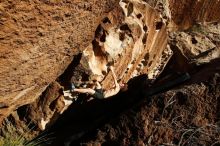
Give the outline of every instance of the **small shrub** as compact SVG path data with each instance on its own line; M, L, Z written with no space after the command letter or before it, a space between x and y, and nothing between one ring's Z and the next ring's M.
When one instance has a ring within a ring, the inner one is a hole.
M2 135L0 137L0 146L41 146L45 141L45 144L47 140L46 136L37 138L31 141L30 141L26 138L29 133L30 135L30 130L28 131L19 132L16 128L10 121L6 120L5 121L5 128L3 129L1 129Z

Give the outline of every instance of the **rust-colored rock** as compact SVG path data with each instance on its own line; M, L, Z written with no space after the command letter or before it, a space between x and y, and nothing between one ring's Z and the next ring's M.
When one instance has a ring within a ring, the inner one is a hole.
M186 29L190 27L194 24L200 22L204 24L206 23L215 22L219 22L220 20L220 14L219 10L220 6L220 1L216 0L185 0L181 1L177 0L166 0L168 1L167 3L169 8L171 20L171 27L176 27L182 29Z
M190 28L193 25L197 23L207 24L220 21L220 14L219 10L220 6L220 1L216 0L180 0L182 1L176 0L143 0L155 9L160 12L164 22L166 22L167 25L168 23L169 30L173 30L186 29Z
M72 71L69 72L68 76L73 76L70 78L58 79L64 88L69 88L68 83L73 82L80 85L89 82L90 75L101 75L104 79L102 83L104 89L111 88L112 84L111 75L108 71L107 63L114 62L114 66L117 77L122 82L127 82L134 77L143 74L148 74L150 79L155 79L162 71L172 54L172 52L167 45L167 38L166 27L161 20L158 12L157 12L148 5L135 2L132 3L134 7L134 11L127 16L127 10L124 6L129 4L121 1L120 4L103 19L94 33L94 38L91 44L86 47L82 54L79 64L76 68L72 67ZM48 88L45 94L41 97L40 101L35 102L31 107L31 114L29 118L34 120L35 124L39 126L42 131L45 127L45 124L53 122L53 116L60 114L72 103L73 96L69 95L69 100L62 97L62 92L55 96L51 91L57 92L58 90L53 90L53 83ZM41 113L50 113L48 114L43 114L44 118L41 116L34 116L33 112L37 110L39 106L42 107L42 111L34 114L41 115ZM53 101L61 110L57 112L57 109L51 110L50 108ZM47 100L48 105L39 105L42 101L44 104ZM161 23L161 28L156 27L157 23ZM89 78L83 79L85 75ZM56 103L54 98L57 98ZM65 104L60 106L61 103ZM139 9L140 6L143 9Z
M11 111L22 105L32 102L45 90L45 88L61 74L72 60L73 56L81 52L91 41L94 35L94 32L100 21L118 2L117 0L91 1L81 1L77 0L69 1L60 0L56 1L55 0L41 1L37 0L31 1L7 0L3 0L0 4L0 84L0 103L9 105L9 109L0 109L1 117L8 115Z

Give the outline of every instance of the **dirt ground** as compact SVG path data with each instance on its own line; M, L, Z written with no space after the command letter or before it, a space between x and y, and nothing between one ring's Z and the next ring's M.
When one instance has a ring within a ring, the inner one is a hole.
M215 146L220 145L220 77L219 60L216 60L209 64L197 69L192 75L191 80L185 84L163 93L150 97L145 98L131 109L124 112L115 118L111 120L99 128L82 139L78 143L79 145L94 146L111 146L116 145L125 146L132 145L137 146L154 145L152 146L159 145L170 146L174 145L183 146L201 146L206 145Z

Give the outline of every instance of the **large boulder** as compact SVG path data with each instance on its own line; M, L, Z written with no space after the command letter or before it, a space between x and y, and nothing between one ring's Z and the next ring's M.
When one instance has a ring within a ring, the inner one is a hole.
M78 54L90 43L94 36L94 32L100 21L109 11L111 11L118 2L117 0L106 0L100 1L96 0L92 1L64 0L49 0L41 1L37 0L31 1L9 0L3 0L0 4L0 84L0 99L1 107L0 111L1 115L0 119L8 115L13 110L22 105L32 102L41 95L48 85L56 79L59 75L63 73L65 69L70 63L76 54Z

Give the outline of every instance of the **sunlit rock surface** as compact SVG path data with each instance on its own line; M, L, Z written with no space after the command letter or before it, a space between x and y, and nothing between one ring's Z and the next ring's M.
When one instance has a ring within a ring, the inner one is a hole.
M51 82L55 81L59 75L61 75L74 57L74 55L79 54L91 41L94 35L94 32L101 19L118 4L118 0L90 1L80 1L76 0L70 1L58 0L40 1L36 0L32 1L6 0L0 1L0 74L0 102L5 109L0 109L1 114L0 119L10 114L11 111L14 110L20 106L33 102L38 98Z

